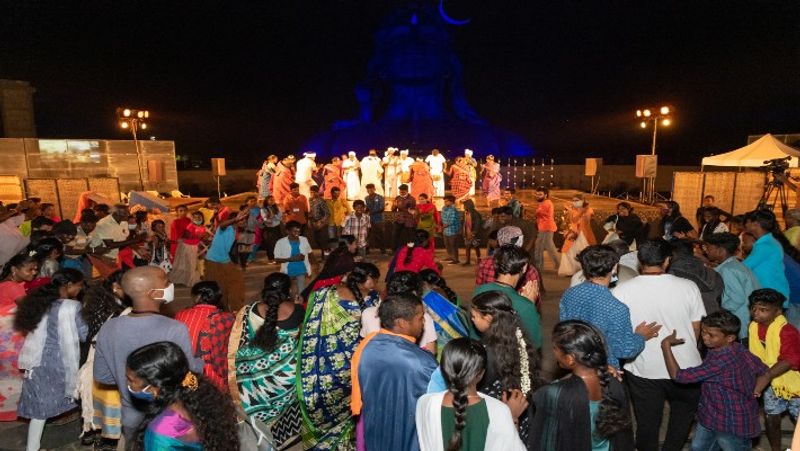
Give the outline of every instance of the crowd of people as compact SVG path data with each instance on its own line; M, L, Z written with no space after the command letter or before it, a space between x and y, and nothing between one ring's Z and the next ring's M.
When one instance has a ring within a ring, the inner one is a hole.
M783 231L771 210L757 210L738 217L721 211L707 198L691 224L674 201L662 203L660 220L645 222L626 201L597 229L587 200L578 194L564 212L563 246L556 249L556 212L546 187L536 188L532 222L522 218L523 207L511 191L499 191L499 167L488 158L480 188L493 208L487 219L478 212L469 192L476 185L468 161L433 169L439 159L414 159L404 173L404 153L387 153L383 160L372 154L359 162L353 154L323 167L322 183L296 176L302 170L317 174L312 154L294 163L270 157L259 175L261 203L252 195L235 211L212 198L192 214L180 206L173 215L120 204L83 209L75 222L58 219L52 206L31 199L3 207L0 217L0 421L29 419L27 449L38 451L47 420L79 408L83 421L82 442L97 449L181 449L452 450L681 450L694 427L691 449L748 449L761 431L760 411L771 448L781 449L781 415L787 412L795 422L800 406L800 211L788 210ZM555 272L573 277L559 304L559 322L550 332L542 329L543 254L549 254ZM444 265L461 263L462 243L468 266L476 250L475 287L469 300L461 299L447 284ZM245 299L245 270L262 249L273 267L257 299ZM175 284L191 287L192 305L168 318L163 307L175 299ZM393 257L383 278L368 250L390 251ZM552 353L560 369L553 380L542 368L542 352ZM671 406L663 444L659 433L666 402ZM436 258L436 238L441 236L447 260ZM451 195L436 186L451 176ZM445 206L439 212L431 200L442 195ZM461 170L469 177L465 186L458 186ZM548 332L553 350L542 348ZM394 198L389 206L378 188Z

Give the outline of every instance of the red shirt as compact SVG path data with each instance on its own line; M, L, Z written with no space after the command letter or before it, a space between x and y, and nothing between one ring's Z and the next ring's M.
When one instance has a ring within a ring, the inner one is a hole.
M295 221L301 224L306 224L307 220L306 216L309 210L308 202L305 196L301 194L296 197L294 197L290 194L286 199L284 204L285 222Z
M554 206L551 200L545 199L544 201L540 202L536 210L536 219L538 231L557 232L557 227L554 218Z
M405 264L405 258L411 248L404 246L398 253L395 266L395 272L400 271L411 271L417 273L423 269L431 269L440 275L440 271L434 260L433 252L427 248L413 248L413 253L410 263Z
M200 357L204 360L204 375L224 393L227 389L227 344L235 318L233 314L225 312L214 306L206 304L199 304L192 307L182 310L175 315L175 319L185 324L188 330L194 355Z
M793 326L788 323L782 327L779 335L781 344L779 360L784 361L790 364L792 370L800 370L800 332ZM767 325L758 324L758 331L759 339L763 344L766 341Z
M170 253L174 260L174 257L176 252L178 240L182 237L187 227L191 224L191 220L187 217L181 217L173 220L170 226L170 231L169 238L171 242L170 245Z

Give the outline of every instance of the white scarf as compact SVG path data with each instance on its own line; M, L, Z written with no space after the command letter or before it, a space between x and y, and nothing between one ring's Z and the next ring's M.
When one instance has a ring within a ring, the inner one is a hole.
M65 397L75 398L79 360L79 337L75 320L81 304L74 300L62 300L57 319L60 351L62 362L65 372ZM26 377L30 377L34 368L41 366L41 360L47 336L49 311L43 317L34 331L28 333L19 354L18 367L26 371Z

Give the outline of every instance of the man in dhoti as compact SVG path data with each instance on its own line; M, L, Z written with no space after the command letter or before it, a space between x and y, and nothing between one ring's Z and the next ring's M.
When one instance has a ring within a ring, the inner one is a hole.
M381 159L377 156L377 152L375 149L371 149L368 156L362 159L360 164L361 168L361 190L360 199L365 199L368 193L366 187L369 183L374 185L378 194L384 196L383 187L381 183L381 176L384 171Z
M446 160L444 156L440 154L439 149L433 149L432 154L426 157L425 162L430 166L430 173L433 181L434 193L434 197L444 197L445 191L444 173L446 169Z
M394 198L397 194L399 171L399 158L397 155L398 149L390 146L386 151L382 163L384 169L385 179L385 196L388 198Z
M475 193L475 183L477 179L477 169L478 165L477 160L473 158L473 151L469 149L465 149L464 154L465 160L470 170L470 175L471 185L469 193L470 197L474 197Z
M411 175L411 166L415 160L409 156L409 149L405 149L400 151L399 164L399 175L398 186L401 184L406 184L410 183Z
M349 151L347 159L343 160L342 165L346 187L346 200L357 200L361 192L361 186L359 172L360 165L358 160L354 151Z
M313 152L304 152L304 158L300 159L296 164L295 181L299 186L300 194L306 197L306 199L310 198L310 187L317 184L312 178L315 168L316 170L316 164L315 160L316 154Z

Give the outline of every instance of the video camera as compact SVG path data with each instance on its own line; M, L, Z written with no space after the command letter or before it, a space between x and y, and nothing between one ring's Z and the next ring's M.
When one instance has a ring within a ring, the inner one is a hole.
M777 176L783 176L789 167L789 161L791 160L791 156L786 156L788 157L772 159L763 161L764 166L761 167L762 170L769 172Z

